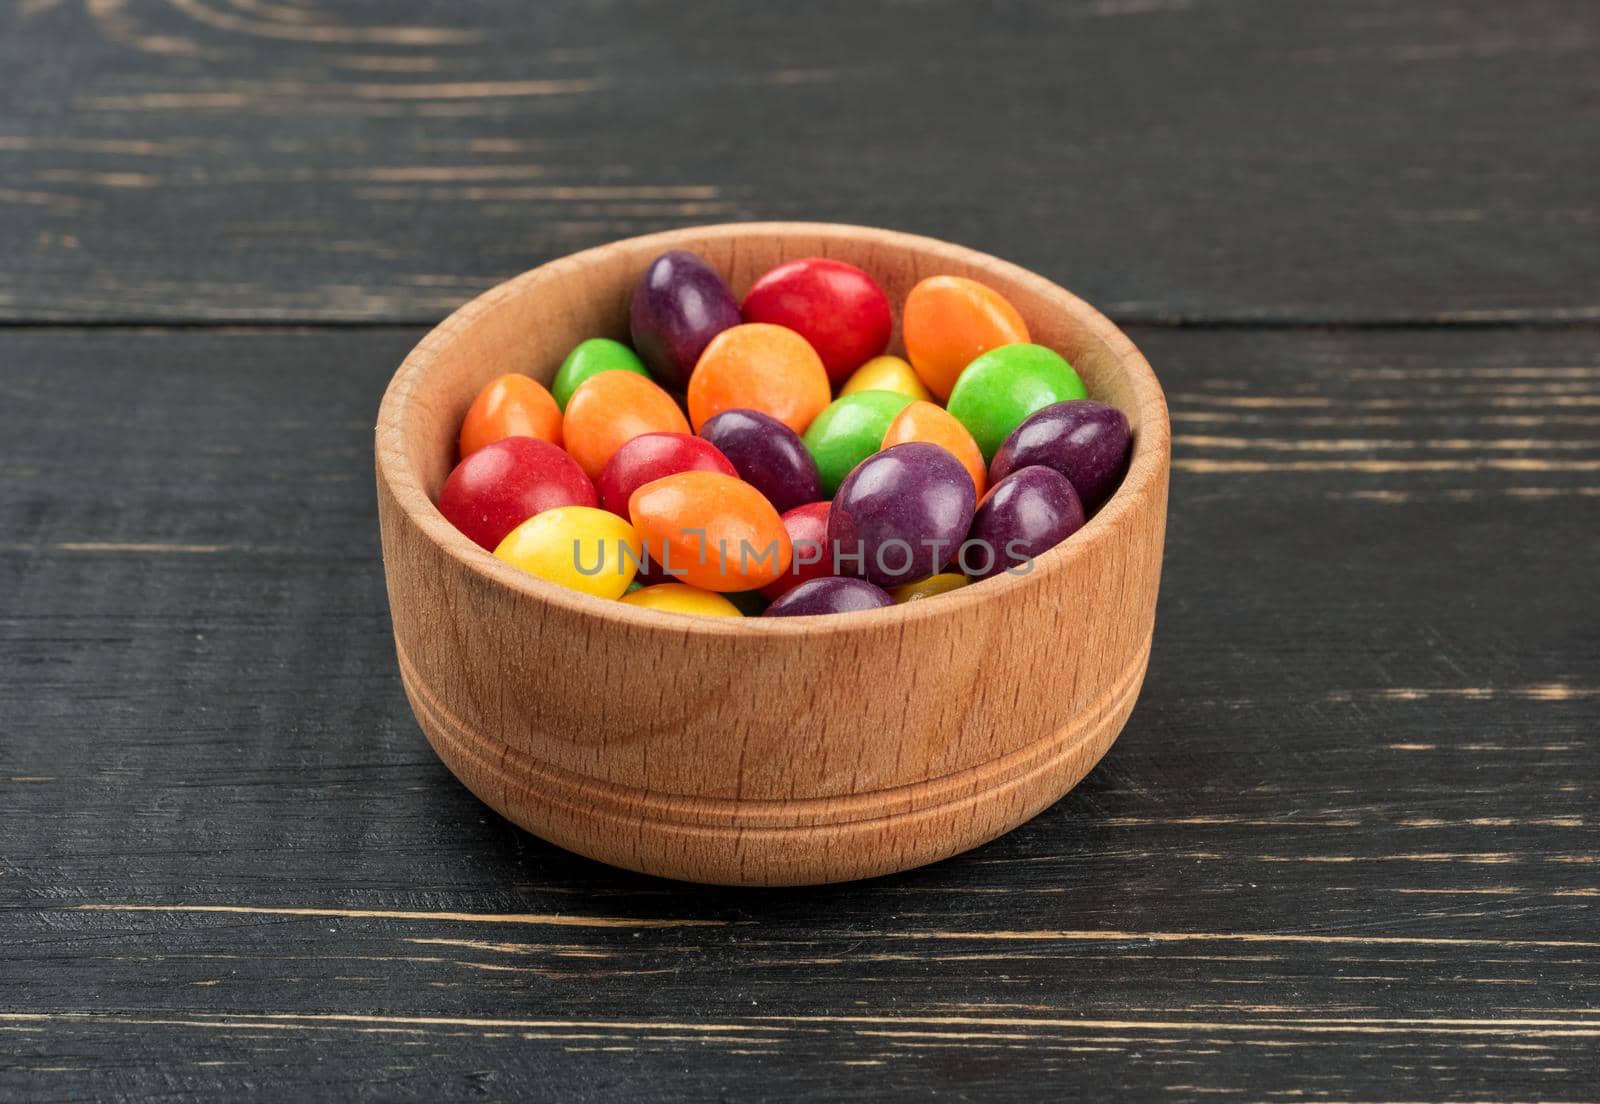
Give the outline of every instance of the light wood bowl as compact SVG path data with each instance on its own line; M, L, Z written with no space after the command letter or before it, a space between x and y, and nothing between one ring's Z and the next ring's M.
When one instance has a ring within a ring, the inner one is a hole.
M691 881L747 885L815 884L887 874L955 855L1020 825L1060 798L1101 758L1121 730L1140 689L1150 650L1164 534L1170 431L1162 389L1135 345L1095 309L1049 281L996 258L932 239L876 229L826 224L736 224L694 228L621 241L551 262L496 287L449 316L409 354L384 395L376 432L377 479L385 569L402 681L422 729L444 762L480 799L523 828L565 848L622 868ZM970 276L998 290L1022 312L1035 341L1058 350L1078 369L1093 397L1124 409L1136 431L1131 467L1119 491L1081 531L1038 559L1030 575L998 577L937 598L871 612L811 618L694 618L605 601L548 584L490 556L453 528L432 504L454 462L457 427L475 394L492 376L516 370L548 382L567 351L584 337L626 337L631 289L652 257L675 247L695 251L720 270L740 297L760 274L785 260L818 255L850 261L876 276L897 309L915 282L934 273Z

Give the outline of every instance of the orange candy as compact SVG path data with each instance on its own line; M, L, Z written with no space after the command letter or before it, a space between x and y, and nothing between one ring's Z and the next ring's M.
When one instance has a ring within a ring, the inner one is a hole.
M717 414L730 409L751 409L770 415L801 434L832 399L831 386L821 358L802 336L784 327L760 322L735 325L717 335L706 347L695 366L686 391L690 418L697 429Z
M973 480L977 498L982 499L987 483L987 469L981 449L965 426L942 407L928 401L916 401L904 408L889 425L882 442L881 449L913 441L927 442L941 447L952 454L967 470Z
M1030 342L1029 331L1017 310L997 292L975 281L958 276L935 276L926 278L913 287L904 304L902 320L903 338L908 358L924 384L942 400L947 400L961 371L978 356L999 346Z
M609 370L587 378L569 398L565 416L565 448L591 479L597 479L610 458L623 444L643 434L657 432L690 433L689 426L681 410L669 394L647 378L631 371Z
M462 458L495 441L514 436L533 437L561 447L563 443L562 412L549 391L535 380L520 374L512 373L495 378L479 392L463 420L458 443Z
M713 592L735 592L760 588L783 576L792 562L792 542L779 514L751 484L717 472L691 471L667 476L638 488L629 499L629 516L642 542L652 570L670 577L673 581Z

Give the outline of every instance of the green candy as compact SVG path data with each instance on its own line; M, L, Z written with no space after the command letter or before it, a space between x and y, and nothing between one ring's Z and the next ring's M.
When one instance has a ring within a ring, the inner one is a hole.
M856 465L879 450L890 422L915 399L902 393L880 390L864 390L845 395L832 402L812 422L803 437L804 444L817 464L824 496L831 499L844 479Z
M571 350L558 369L550 390L563 413L570 397L585 380L604 371L615 370L629 371L649 378L649 374L643 362L631 348L621 342L604 338L592 338L581 342Z
M974 359L959 375L946 408L971 433L987 462L1021 422L1038 410L1061 401L1087 399L1086 387L1070 364L1056 352L1035 344L1012 344L995 348Z

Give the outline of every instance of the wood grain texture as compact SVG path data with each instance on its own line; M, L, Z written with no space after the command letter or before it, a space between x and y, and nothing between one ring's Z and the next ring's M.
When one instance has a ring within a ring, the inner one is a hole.
M1105 0L977 5L955 0L812 3L801 19L786 6L714 0L691 9L639 0L375 5L219 0L21 0L0 11L0 319L436 320L473 295L534 264L608 240L670 226L740 219L816 219L888 226L974 245L1069 286L1119 320L1594 320L1600 310L1600 248L1597 6L1584 0L1443 0L1286 5L1269 0Z
M1132 342L1086 303L1022 268L944 242L869 228L798 224L726 224L628 239L544 265L472 301L430 333L398 369L384 397L374 441L385 569L401 675L419 721L439 755L476 794L519 826L582 854L644 873L730 885L799 885L881 875L947 857L996 837L1055 801L1101 758L1133 708L1149 657L1164 532L1170 429L1161 387ZM787 261L822 255L865 268L897 303L927 275L968 276L998 290L1025 317L1032 339L1067 356L1095 397L1123 409L1135 434L1129 469L1118 492L1077 535L1030 566L932 602L831 618L722 620L647 612L547 584L486 554L445 520L433 504L454 461L461 417L488 381L515 370L549 383L570 348L595 334L624 340L631 293L653 258L677 248L704 256L741 298L758 276Z
M1593 1100L1599 1056L1600 639L1593 565L1600 560L1600 344L1589 329L1471 331L1135 331L1173 407L1174 459L1168 550L1151 674L1124 736L1083 784L1033 822L966 857L854 886L802 891L696 889L610 871L509 827L452 780L416 731L392 665L369 469L373 401L420 331L12 331L0 350L0 1097L375 1099L562 1094L579 1100L794 1097L1034 1099L1039 1093L1136 1099Z

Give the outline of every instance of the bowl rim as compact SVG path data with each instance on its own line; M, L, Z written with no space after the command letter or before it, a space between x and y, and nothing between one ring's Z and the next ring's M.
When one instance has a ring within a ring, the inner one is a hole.
M970 248L925 235L840 223L782 221L707 224L635 236L565 255L513 276L468 301L431 329L404 358L384 392L374 432L377 473L410 523L471 574L532 600L644 630L669 630L675 634L757 637L873 632L927 618L961 614L1009 589L1038 586L1044 578L1066 571L1100 542L1120 536L1121 522L1167 473L1171 431L1164 393L1149 363L1125 333L1089 303L1044 277L1015 264ZM796 617L710 617L647 608L591 595L540 579L499 559L464 535L441 514L409 461L403 435L406 406L412 390L460 332L514 300L525 285L560 275L560 269L579 268L622 245L666 251L717 238L842 236L870 235L886 249L930 249L981 268L990 268L1062 302L1092 336L1103 343L1132 383L1140 420L1127 473L1113 495L1080 530L1034 559L1027 573L1006 572L933 598L864 611Z

